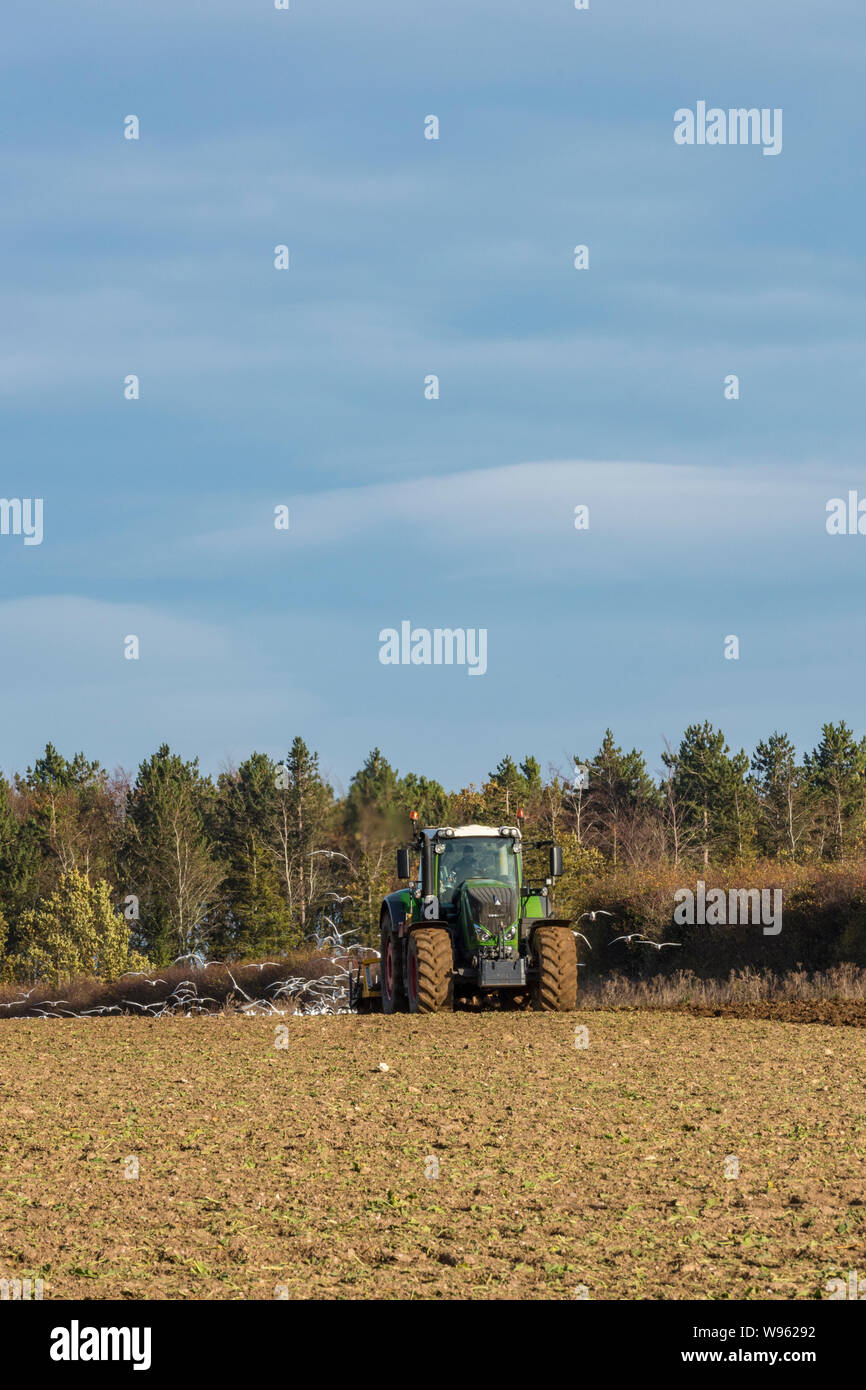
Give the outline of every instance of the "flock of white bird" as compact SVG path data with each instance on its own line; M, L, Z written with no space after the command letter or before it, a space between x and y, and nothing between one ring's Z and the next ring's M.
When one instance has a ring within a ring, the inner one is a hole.
M378 958L379 953L371 948L354 944L343 947L342 954L333 956L330 969L313 978L292 975L272 981L259 990L255 989L255 976L240 983L236 976L249 971L261 972L267 966L279 966L277 961L255 963L232 969L224 966L234 990L227 1001L238 1013L249 1016L275 1015L280 1017L340 1014L350 1013L350 983L360 961ZM28 1007L27 1017L57 1018L119 1015L129 1012L152 1018L213 1015L223 1007L222 1002L202 990L207 988L195 978L195 971L207 967L201 957L178 957L174 964L194 963L194 971L175 986L170 993L149 1003L125 998L120 1004L100 1005L87 1009L74 1009L66 999L39 1000ZM143 972L126 972L120 979L139 979L151 989L169 985L165 979L146 976ZM0 1004L0 1008L8 1010L26 1003L35 986L17 999Z

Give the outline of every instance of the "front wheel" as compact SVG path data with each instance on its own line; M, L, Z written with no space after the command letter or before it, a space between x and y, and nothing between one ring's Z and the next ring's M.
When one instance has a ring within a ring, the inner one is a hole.
M411 932L408 949L408 1000L410 1013L436 1012L446 1009L453 1009L453 955L450 934L442 928L422 928Z
M391 929L389 919L383 918L381 925L381 958L380 962L381 994L383 1014L391 1014L405 1010L406 1002L402 976L402 965L400 945L398 939Z
M576 941L570 929L559 927L538 927L533 934L533 948L538 964L538 975L533 992L533 1006L536 1010L564 1012L575 1010L577 1002L577 958Z

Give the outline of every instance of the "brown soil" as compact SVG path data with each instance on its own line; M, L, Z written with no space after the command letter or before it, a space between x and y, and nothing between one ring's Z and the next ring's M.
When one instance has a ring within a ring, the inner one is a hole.
M860 1000L815 1000L731 1003L715 1006L686 1004L670 1006L674 1012L686 1012L698 1017L765 1019L791 1023L818 1023L835 1026L866 1027L866 1001Z
M677 1012L588 1010L570 1015L486 1012L426 1016L286 1018L283 1049L276 1020L223 1014L207 1018L24 1020L0 1029L0 1277L43 1277L46 1298L573 1298L583 1285L591 1299L825 1298L826 1280L863 1266L866 1225L866 1101L863 1033L857 1028L781 1022L754 1014L708 1018ZM733 1154L739 1176L724 1176Z

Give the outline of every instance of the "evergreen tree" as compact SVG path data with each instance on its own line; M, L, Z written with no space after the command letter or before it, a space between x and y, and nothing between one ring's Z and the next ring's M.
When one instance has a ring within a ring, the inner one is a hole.
M810 784L816 794L822 826L822 849L836 859L842 859L852 845L861 843L866 795L866 739L858 741L843 720L839 724L827 723L822 726L822 739L817 748L805 757L805 766Z
M769 856L795 856L803 847L810 823L809 791L803 769L797 765L795 749L787 735L774 732L769 738L758 743L751 761L753 776L752 780L758 795L760 849Z
M408 811L417 808L406 805L398 774L378 748L374 748L352 779L341 810L341 831L347 848L346 881L339 885L340 891L351 894L353 902L344 919L360 929L369 942L377 939L381 898L393 885L393 853L395 846L408 838L409 828Z
M439 782L410 772L403 778L398 780L397 791L398 800L407 818L410 811L417 810L420 825L436 825L446 823L449 809L449 797Z
M639 819L659 807L659 794L647 770L643 756L635 748L626 753L615 744L612 731L607 728L601 746L589 764L575 758L575 762L588 769L588 785L584 794L585 818L592 830L592 841L617 864L619 859L621 840L629 837Z
M500 761L494 771L490 773L487 788L487 797L491 812L490 819L495 822L507 823L513 820L518 809L523 807L527 794L527 781L510 755L506 755Z
M723 734L706 721L701 725L691 725L686 729L676 755L667 750L661 757L671 772L671 788L682 816L682 827L699 846L702 862L706 867L712 852L726 857L743 854L750 848L754 819L754 801L745 780L750 761L744 751L731 755Z
M25 840L30 843L43 871L37 875L38 891L43 892L55 880L57 864L63 873L77 867L87 875L113 877L119 824L118 808L109 786L107 773L97 761L91 762L80 751L69 762L48 742L42 755L23 777L16 777L16 787L24 814Z
M125 872L125 892L138 896L140 916L138 924L140 943L159 964L203 947L208 935L208 911L217 899L223 876L205 828L205 817L213 817L213 785L199 773L197 758L186 763L164 743L152 757L140 765L136 782L129 792L122 861Z
M398 774L378 748L373 748L362 767L352 778L344 804L344 825L349 838L362 849L376 844L383 838L397 838L405 833L405 812L399 792Z
M332 793L322 780L318 765L318 755L309 751L302 738L295 737L285 763L285 785L281 790L277 822L276 850L289 905L293 905L300 940L308 934L311 910L321 885L321 875L314 861L319 857L314 851L324 848L319 842L331 807Z
M254 752L236 771L220 775L213 819L213 832L218 854L225 867L219 910L212 915L211 948L215 956L255 956L287 949L294 939L290 909L290 895L282 893L280 874L277 867L280 794L277 783L284 780L282 773L268 756Z

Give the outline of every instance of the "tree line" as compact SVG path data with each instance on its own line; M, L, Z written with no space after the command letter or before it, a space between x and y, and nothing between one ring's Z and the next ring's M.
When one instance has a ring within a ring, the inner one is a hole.
M297 736L282 761L257 753L213 779L164 744L131 775L109 771L79 752L69 761L51 743L26 773L0 779L0 964L7 978L23 978L75 970L115 973L147 961L159 965L196 950L216 959L260 957L351 930L367 941L376 938L380 897L393 886L393 848L408 836L410 810L417 810L421 824L513 823L519 807L526 813L526 840L555 838L565 847L566 875L559 888L566 898L574 884L614 867L701 866L759 859L795 862L854 859L862 853L866 826L866 739L858 739L844 722L824 724L817 746L800 760L787 734L775 732L749 753L730 749L721 731L706 722L689 726L676 749L666 745L654 776L640 751L620 749L609 729L594 756L575 755L575 768L543 770L537 758L505 756L482 783L448 791L438 782L412 772L402 775L374 748L339 797L321 775L318 756ZM530 871L543 875L542 860L528 854Z

